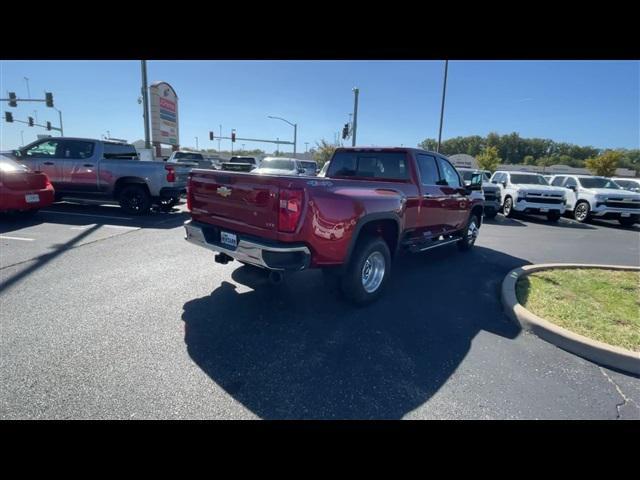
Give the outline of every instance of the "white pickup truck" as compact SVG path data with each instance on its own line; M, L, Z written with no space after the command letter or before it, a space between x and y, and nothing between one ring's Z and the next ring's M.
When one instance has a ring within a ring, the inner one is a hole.
M542 175L533 173L500 171L496 171L491 178L491 183L498 185L500 189L502 204L502 211L505 217L511 217L516 213L527 213L544 214L550 222L556 222L566 210L566 194L563 188L550 186Z
M611 219L617 219L622 226L632 226L640 221L640 194L623 189L614 181L604 177L580 175L555 175L550 183L555 186L564 188L567 196L567 210L573 213L573 217L579 222L587 222L590 218Z

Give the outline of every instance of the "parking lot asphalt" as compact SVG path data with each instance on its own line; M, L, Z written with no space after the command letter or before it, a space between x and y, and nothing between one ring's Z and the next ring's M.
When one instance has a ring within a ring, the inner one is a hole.
M515 419L640 419L640 379L596 365L521 331L503 314L499 298L500 282L510 269L530 263L569 262L640 265L640 228L626 229L605 221L583 226L565 218L555 225L534 217L486 221L474 250L462 254L453 246L396 259L388 290L379 302L364 308L355 308L327 289L318 270L292 274L283 285L272 288L261 273L235 262L223 266L213 262L213 254L183 241L184 205L172 213L132 219L115 207L57 204L30 220L0 220L0 384L0 418L201 418L224 419L254 418Z

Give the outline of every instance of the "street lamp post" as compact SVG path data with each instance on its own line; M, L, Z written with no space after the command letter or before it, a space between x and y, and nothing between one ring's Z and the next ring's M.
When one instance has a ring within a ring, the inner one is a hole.
M355 147L356 145L357 122L359 92L359 88L353 88L354 96L354 109L353 114L352 137L352 146Z
M196 143L196 150L199 150L198 138L196 135L195 139Z
M296 155L297 137L297 124L292 123L285 119L280 117L272 116L268 116L268 118L273 119L278 119L294 127L293 151L293 156L295 159Z
M24 132L22 129L20 133L21 135L21 147L25 146L24 145L24 138L23 134Z
M448 60L446 60L445 63L444 79L443 88L441 108L440 123L438 139L437 147L436 151L438 152L441 144L441 138L443 122L444 107L445 103L446 88L447 78L448 64Z
M60 136L64 136L63 132L63 128L62 115L61 110L60 110L55 107L52 107L58 112L59 116L60 132Z
M305 144L305 153L309 152L308 151L308 143L310 142L304 142Z
M222 129L222 125L220 123L219 128L218 146L218 154L220 154L221 144Z
M26 86L29 100L31 98L29 84L29 78L25 77L23 77L26 83Z

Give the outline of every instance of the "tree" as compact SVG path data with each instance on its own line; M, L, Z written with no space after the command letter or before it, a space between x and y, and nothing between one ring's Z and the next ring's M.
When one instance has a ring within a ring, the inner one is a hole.
M427 138L417 146L420 148L430 151L435 151L437 147L437 142L436 140L431 138Z
M524 157L524 162L522 162L526 165L535 165L536 163L535 159L532 155L528 155Z
M498 151L497 147L493 146L486 146L483 150L476 158L478 165L480 169L487 170L493 173L501 162L501 160L498 155Z
M596 175L608 177L613 176L620 163L623 154L619 151L609 150L594 158L590 158L585 161L586 167Z
M316 147L313 151L313 155L314 161L315 159L320 169L331 158L337 147L323 139L316 143Z

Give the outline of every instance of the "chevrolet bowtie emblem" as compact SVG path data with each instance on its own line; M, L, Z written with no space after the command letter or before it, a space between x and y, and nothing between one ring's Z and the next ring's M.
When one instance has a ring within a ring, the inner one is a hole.
M232 190L231 189L224 186L220 186L222 187L218 187L217 192L221 196L226 198L227 197L231 194Z

